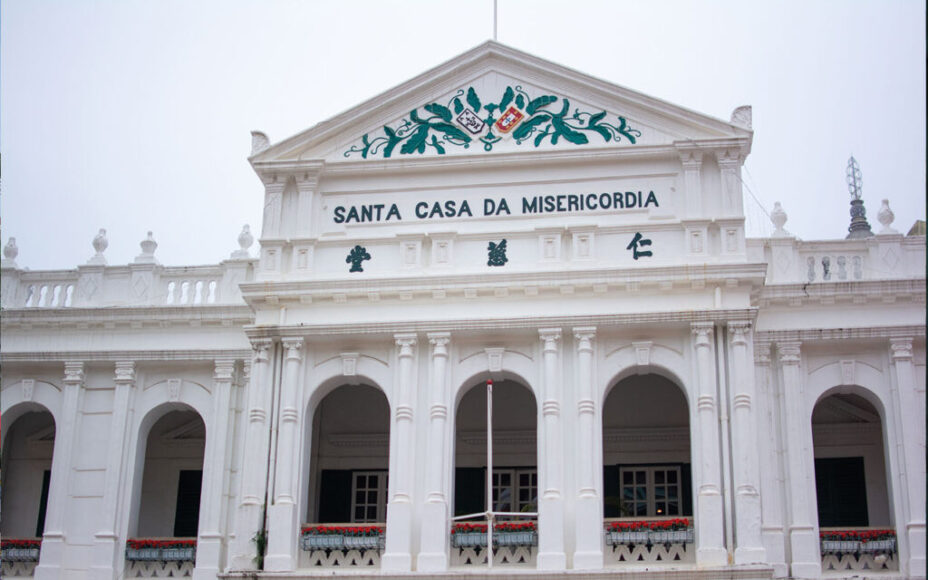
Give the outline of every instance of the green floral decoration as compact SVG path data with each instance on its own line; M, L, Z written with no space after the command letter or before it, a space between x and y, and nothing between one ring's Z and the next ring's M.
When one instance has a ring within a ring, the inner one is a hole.
M415 109L395 127L383 126L383 134L371 137L366 133L359 143L344 152L345 158L359 152L363 158L380 155L384 158L390 158L399 146L400 155L423 154L431 148L441 155L450 146L468 148L475 140L483 144L483 149L488 152L503 138L493 133L497 115L503 114L511 104L524 112L525 118L513 130L512 137L519 146L528 140L537 148L547 139L553 146L563 141L579 145L587 144L591 133L599 134L605 142L621 142L623 137L634 145L642 133L629 126L625 117L617 116L615 121L608 120L606 110L595 113L574 109L571 115L569 99L553 95L543 95L533 98L518 85L506 87L499 101L483 102L472 87L461 89L444 105L435 102L423 106L424 114ZM467 107L479 117L482 113L483 129L472 136L455 123L455 118L464 112Z

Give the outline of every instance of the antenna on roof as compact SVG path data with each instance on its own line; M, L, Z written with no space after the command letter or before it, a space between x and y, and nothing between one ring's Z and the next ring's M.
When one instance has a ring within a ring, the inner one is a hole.
M497 42L497 0L493 0L493 40Z

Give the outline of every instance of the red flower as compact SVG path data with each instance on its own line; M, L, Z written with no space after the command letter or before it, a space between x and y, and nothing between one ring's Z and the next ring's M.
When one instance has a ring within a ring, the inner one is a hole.
M19 549L37 549L41 548L42 539L25 539L3 538L0 542L0 549L14 548Z

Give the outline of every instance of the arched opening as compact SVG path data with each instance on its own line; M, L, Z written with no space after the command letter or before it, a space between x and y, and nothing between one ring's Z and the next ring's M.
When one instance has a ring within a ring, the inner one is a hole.
M536 512L538 491L537 454L537 413L534 395L529 388L513 380L500 380L493 383L493 486L492 499L494 512ZM484 381L470 386L457 405L455 429L455 452L453 505L456 516L486 511L487 429L487 390Z
M691 474L691 452L688 405L684 392L677 384L665 377L653 373L626 377L614 385L605 400L603 407L603 437L604 517L609 518L640 518L691 517L693 513Z
M309 489L306 521L317 523L356 523L373 522L382 523L386 521L389 457L390 411L386 396L377 388L365 385L342 385L327 394L316 407L312 420Z
M55 423L51 413L37 405L13 419L3 442L2 455L3 482L0 533L5 538L41 538L43 534L49 498L49 491L55 434Z
M198 413L185 407L181 410L170 410L154 422L147 434L141 478L141 484L135 528L129 530L130 537L143 538L195 538L198 534L199 511L206 429L203 421Z
M846 392L825 396L814 406L812 421L818 519L820 528L890 527L892 522L887 481L881 418L879 412L869 400L857 394Z

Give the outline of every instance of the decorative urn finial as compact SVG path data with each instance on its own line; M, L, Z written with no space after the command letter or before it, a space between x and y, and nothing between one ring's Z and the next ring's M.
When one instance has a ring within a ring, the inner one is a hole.
M775 237L784 237L790 234L783 227L789 217L783 209L780 202L778 201L774 203L774 208L770 215L771 222L773 223L776 228L772 235Z
M878 234L898 234L899 232L893 228L891 226L895 218L894 213L889 206L888 199L883 199L882 202L881 207L877 215L878 220L883 227Z
M96 253L88 262L88 264L95 265L106 265L106 259L103 253L108 248L108 242L105 229L101 228L98 233L93 239L92 244Z
M140 242L140 246L143 252L135 258L135 263L144 263L153 264L158 263L154 257L154 253L158 246L157 242L154 240L152 231L148 231L146 239Z
M845 239L860 239L874 236L870 226L866 218L866 212L862 198L862 176L858 163L852 155L849 159L846 175L849 193L851 197L850 208L851 223L848 229L849 233Z
M232 253L231 258L234 259L250 259L249 249L253 243L254 239L250 231L250 225L245 224L237 239L240 246L240 249Z
M16 267L15 259L18 255L18 248L16 245L15 237L10 237L7 243L4 247L3 252L4 259L2 261L4 267Z

